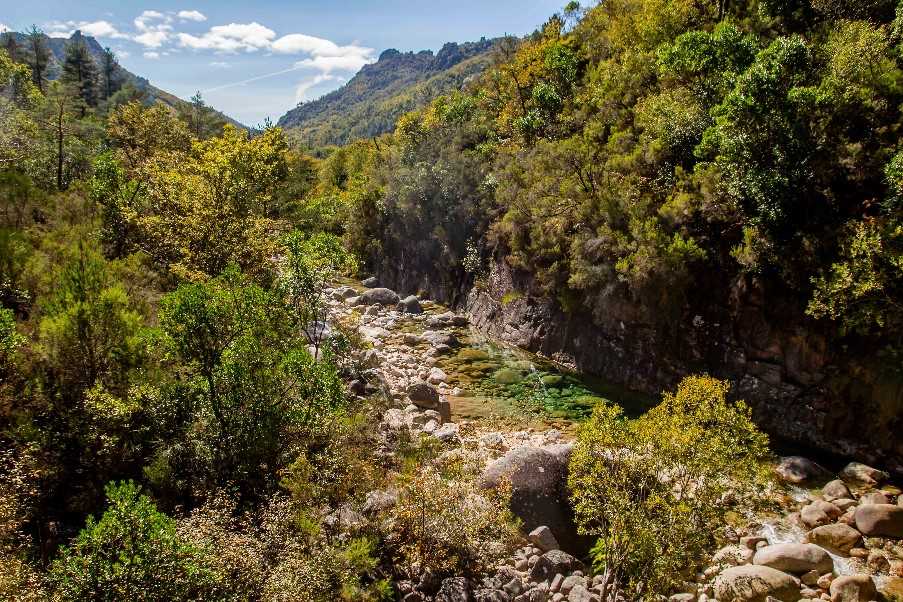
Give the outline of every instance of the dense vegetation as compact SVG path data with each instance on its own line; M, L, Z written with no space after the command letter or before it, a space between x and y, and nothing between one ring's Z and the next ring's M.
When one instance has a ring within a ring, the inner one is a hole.
M300 144L311 149L332 145L342 145L358 139L372 138L392 131L398 118L407 112L425 106L436 97L460 88L468 79L477 75L487 66L492 39L473 43L448 43L435 55L430 51L402 53L391 49L383 52L376 63L364 67L350 80L338 89L310 102L303 102L280 118L278 122Z
M324 328L324 286L356 264L337 236L310 227L323 213L302 203L318 179L314 160L290 149L283 131L273 127L253 135L226 124L198 98L181 112L109 77L79 40L68 45L59 78L48 80L33 52L0 50L0 470L0 598L22 600L377 600L393 595L388 581L426 569L459 575L493 563L506 548L484 549L485 540L503 542L516 536L501 496L474 508L474 467L453 458L430 463L427 474L413 458L433 458L438 450L417 440L403 441L401 456L380 455L374 425L386 399L350 395L346 383L362 375L358 337L337 324ZM359 509L367 492L392 485L399 494L390 520L363 524L346 521L348 503ZM423 509L441 503L445 511L424 524ZM29 38L45 59L42 35Z
M438 277L457 283L473 281L493 255L535 278L536 292L557 298L564 308L604 312L610 298L632 299L653 325L676 327L690 290L703 282L724 298L733 279L745 275L758 279L791 303L790 322L817 321L867 350L881 350L890 366L901 341L901 158L898 146L901 94L900 30L903 16L891 2L699 2L688 0L622 0L582 9L575 3L522 43L497 46L492 67L464 91L449 94L400 119L394 136L344 149L325 160L335 179L324 188L322 198L341 199L348 211L342 225L352 247L376 267L401 264L437 266Z
M356 332L323 327L325 283L357 266L427 265L434 277L457 285L478 283L493 257L533 277L538 292L557 299L563 309L601 312L611 297L630 299L658 328L674 327L694 285L713 273L722 287L743 274L769 281L795 303L796 318L836 326L844 343L861 343L891 366L901 350L903 261L903 154L897 143L903 98L903 10L889 1L612 0L585 9L573 2L526 40L500 39L489 53L457 62L434 84L448 93L397 119L394 132L308 157L278 127L251 134L224 122L198 98L176 111L115 78L115 56L98 62L80 41L69 44L53 81L39 31L0 50L0 562L0 598L75 600L251 600L378 600L393 597L392 582L424 576L481 576L517 538L502 493L475 501L473 483L480 468L426 440L402 440L387 454L374 429L389 399L349 394L345 383L366 372ZM673 591L675 574L697 565L726 516L725 494L756 483L766 444L744 405L727 401L727 384L702 376L688 379L646 416L631 422L605 404L581 430L571 480L578 523L598 540L591 557L613 596L652 598ZM330 115L312 145L378 134L400 111L423 103L390 86L383 105L348 114L376 116L354 131ZM368 492L392 488L396 503L372 521L355 520ZM459 91L459 78L485 58L490 65Z

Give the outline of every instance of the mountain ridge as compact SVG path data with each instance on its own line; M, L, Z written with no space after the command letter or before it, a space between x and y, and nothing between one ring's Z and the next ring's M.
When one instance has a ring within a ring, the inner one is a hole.
M459 88L488 65L491 50L499 40L483 38L477 42L447 43L435 54L430 50L402 52L394 48L384 49L376 62L364 66L343 86L312 101L298 104L279 119L277 125L291 132L295 138L308 147L342 145L357 139L373 137L393 130L398 117L427 103L437 96Z

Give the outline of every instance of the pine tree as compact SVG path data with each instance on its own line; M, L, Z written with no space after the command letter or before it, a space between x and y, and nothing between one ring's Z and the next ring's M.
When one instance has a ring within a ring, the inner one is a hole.
M102 82L101 91L103 99L107 100L121 88L122 82L120 68L114 52L108 47L104 49L101 59L101 72Z
M179 117L188 125L190 130L198 139L202 140L220 134L225 123L214 110L207 105L203 99L200 90L190 99L190 103L179 109Z
M62 81L68 86L72 86L87 106L93 107L97 105L98 99L98 68L88 49L87 44L80 32L76 30L66 48L66 54L64 59Z
M46 74L51 55L44 33L33 24L27 35L27 61L31 69L32 77L34 83L42 93L45 92L45 86Z
M14 32L9 31L3 34L3 41L2 45L5 49L10 59L14 62L22 62L23 59L21 50L16 40Z

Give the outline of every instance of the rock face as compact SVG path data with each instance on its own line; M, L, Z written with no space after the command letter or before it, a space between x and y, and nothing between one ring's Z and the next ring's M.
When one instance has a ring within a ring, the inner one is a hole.
M800 588L797 582L791 575L766 566L746 565L726 569L717 577L714 588L717 599L723 602L766 602L767 598L771 597L784 602L796 602L800 596Z
M398 295L392 290L385 288L373 288L366 291L360 296L363 304L371 305L376 304L384 306L389 306L396 305L399 301Z
M512 511L522 520L524 529L528 532L541 526L547 526L555 538L565 549L582 550L586 543L584 539L577 536L566 488L568 462L572 445L563 444L544 447L521 446L512 450L486 467L481 479L481 487L486 488L496 488L505 481L510 481L512 489L511 504Z
M861 542L861 536L860 532L848 525L840 523L837 523L818 527L808 532L806 537L808 542L822 547L836 554L848 555L851 549L858 546Z
M809 544L786 543L767 546L759 549L755 554L753 561L755 565L765 566L789 573L802 574L813 570L821 574L829 572L833 569L833 563L827 552L817 545Z
M856 528L866 536L874 536L887 537L899 539L903 538L903 507L889 504L869 504L860 506L856 509L854 517Z
M476 327L499 339L534 352L540 352L578 370L653 395L672 387L684 376L697 370L702 361L713 376L732 380L733 394L751 404L757 424L770 433L835 453L881 463L903 472L903 450L897 434L903 426L903 392L897 384L875 371L869 357L851 359L834 353L836 330L808 323L794 303L760 280L749 276L724 283L721 274L713 273L694 286L679 321L689 327L680 329L675 342L671 334L650 327L651 320L629 299L614 295L596 299L593 309L564 311L556 300L542 295L531 275L510 267L500 256L491 263L488 276L476 288L470 278L457 279L441 273L428 261L415 266L402 248L373 259L382 282L405 291L426 290L430 297L466 311ZM887 417L870 421L868 428L861 427L861 416ZM845 374L841 382L831 374Z

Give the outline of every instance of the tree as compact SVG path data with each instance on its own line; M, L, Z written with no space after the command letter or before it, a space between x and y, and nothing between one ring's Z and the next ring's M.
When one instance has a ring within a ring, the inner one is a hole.
M731 500L747 500L757 492L765 473L763 461L767 456L767 439L752 422L749 408L742 402L727 402L728 383L706 376L685 377L675 393L665 393L662 403L637 420L628 420L619 407L605 403L596 407L591 420L581 427L570 467L569 481L578 527L582 533L599 537L591 553L595 566L603 578L603 599L653 600L677 587L682 572L702 560L720 525L724 525Z
M98 83L99 79L97 65L92 57L84 38L78 30L73 35L66 47L66 51L61 79L66 84L72 87L88 107L96 107L98 100ZM85 110L83 106L80 115L84 117Z
M47 45L46 38L43 32L34 25L28 30L26 43L27 53L27 58L34 83L43 94L46 78L46 72L50 60L51 54L50 50Z
M118 63L114 52L109 47L105 47L101 59L101 84L102 98L108 101L122 86L121 69Z
M206 551L191 544L177 534L175 521L159 511L148 497L141 494L138 486L131 481L123 483L111 483L106 488L108 508L99 520L90 517L76 539L63 550L50 568L50 579L56 599L67 601L100 601L131 600L160 601L218 600L227 598L220 588L222 577L215 571Z
M189 104L181 105L179 109L179 117L188 124L189 128L197 139L204 140L221 133L226 122L211 108L207 106L199 90L190 100Z
M2 44L9 58L14 62L23 62L23 58L21 49L16 39L16 33L9 31L3 34L3 40Z
M50 165L43 164L39 166L48 168L49 173L39 173L40 181L55 181L56 189L63 192L73 180L86 173L90 167L90 154L94 150L92 144L95 140L96 125L87 115L87 111L84 101L80 96L72 94L62 82L55 81L48 84L47 93L36 110L36 122L42 133L41 140L45 145L44 151L38 159L45 159Z

